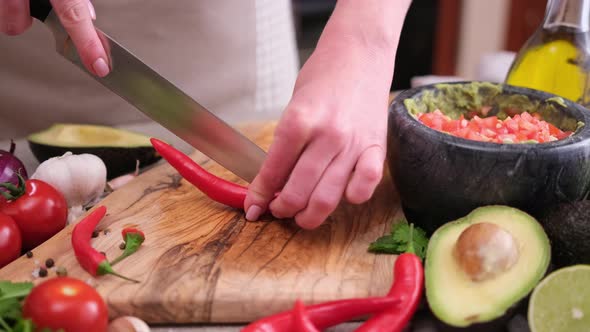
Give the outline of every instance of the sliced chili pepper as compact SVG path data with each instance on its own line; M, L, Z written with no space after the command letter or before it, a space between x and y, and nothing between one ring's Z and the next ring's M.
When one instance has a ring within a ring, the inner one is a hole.
M188 181L213 200L228 206L239 209L243 209L247 191L247 187L222 179L208 172L188 156L170 145L155 138L151 138L151 143L158 153Z
M297 299L295 303L293 318L293 325L291 331L296 332L318 332L320 331L316 328L307 315L306 310L302 301Z
M111 262L112 267L113 266L125 258L131 255L136 252L145 240L145 236L142 231L135 228L126 228L122 230L122 236L125 242L125 247L123 253L118 257Z
M307 315L309 319L317 329L322 330L355 318L378 312L391 307L397 307L401 301L393 297L384 296L380 297L375 297L348 299L332 301L308 306L306 309ZM263 318L252 323L245 327L241 332L260 331L268 332L273 331L288 331L291 326L293 317L293 310L289 310Z
M139 282L139 281L128 278L117 273L113 270L111 264L107 261L106 256L93 248L91 244L92 234L97 225L106 213L106 206L99 206L92 212L74 226L71 242L75 253L76 258L80 265L88 272L94 276L98 276L102 275L111 274L129 281L135 282Z
M397 332L402 331L408 323L416 311L422 296L424 279L423 265L420 257L415 254L415 249L413 245L413 225L411 223L409 245L407 251L397 257L394 266L394 275L395 281L389 291L388 296L394 297L400 299L401 303L399 307L388 309L381 312L371 317L358 328L354 331L361 332L386 331ZM403 310L399 311L400 306Z

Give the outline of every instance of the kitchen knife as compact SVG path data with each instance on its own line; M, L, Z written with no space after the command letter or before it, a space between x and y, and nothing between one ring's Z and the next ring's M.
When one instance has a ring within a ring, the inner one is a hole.
M101 78L87 71L80 59L75 47L48 0L30 0L31 16L43 22L53 33L56 44L56 51L68 60L76 65L110 90L124 99L152 119L218 163L246 181L251 182L257 174L266 155L265 151L222 120L209 111L155 71L110 37L98 29L96 30L107 52L110 71L106 77Z

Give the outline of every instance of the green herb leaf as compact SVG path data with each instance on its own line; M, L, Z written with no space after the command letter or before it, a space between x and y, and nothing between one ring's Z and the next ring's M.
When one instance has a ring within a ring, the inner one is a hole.
M423 259L425 258L426 250L428 243L428 239L424 230L420 228L408 223L406 219L400 219L392 225L391 232L390 234L379 238L369 245L369 251L374 252L392 254L399 254L407 252L413 253Z
M2 318L9 319L13 319L15 320L20 318L21 316L20 303L17 299L13 298L10 299L0 300L0 317Z
M14 332L33 332L34 330L34 325L32 321L28 319L20 319L15 325L13 329Z
M0 329L9 332L32 332L33 329L30 323L23 320L22 315L21 301L28 295L33 287L33 283L29 282L19 282L15 283L8 281L0 281ZM9 322L14 326L9 327Z
M393 223L391 227L391 234L394 234L401 231L399 230L408 226L408 223L406 218L400 218L398 221Z
M402 250L403 245L393 240L393 238L389 235L383 236L379 238L374 242L369 245L369 251L373 252L377 252L395 254Z
M33 283L29 282L25 282L15 283L8 281L0 281L0 301L5 299L12 298L24 298L30 292L33 287Z

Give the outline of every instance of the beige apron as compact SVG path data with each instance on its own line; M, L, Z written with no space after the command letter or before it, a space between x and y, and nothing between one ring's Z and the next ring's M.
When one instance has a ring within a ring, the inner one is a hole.
M299 65L297 55L289 0L176 0L172 1L152 0L93 0L97 16L96 26L114 38L187 93L224 119L232 123L245 120L277 118L290 97ZM150 120L141 113L55 53L51 32L36 20L33 27L24 34L16 37L0 36L0 140L23 136L56 122L87 123L114 125L130 124Z

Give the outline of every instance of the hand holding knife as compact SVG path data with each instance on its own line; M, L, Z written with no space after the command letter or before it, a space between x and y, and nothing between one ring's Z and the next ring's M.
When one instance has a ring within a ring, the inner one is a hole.
M49 0L29 0L31 16L44 23L53 33L56 45L56 51L65 58L86 72L103 85L145 114L203 153L246 181L251 182L257 174L266 156L265 151L205 108L151 68L113 39L98 29L95 30L107 53L106 63L110 70L106 76L100 77L87 69L93 64L83 64L71 37L62 24Z

